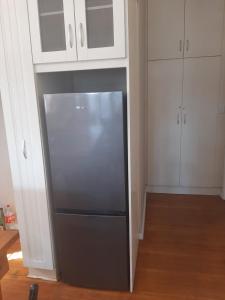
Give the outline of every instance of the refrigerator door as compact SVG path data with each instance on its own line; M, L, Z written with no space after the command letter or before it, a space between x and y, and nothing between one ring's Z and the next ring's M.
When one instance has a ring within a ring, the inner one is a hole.
M126 154L125 111L122 92L107 92L105 93L58 94L52 95L44 95L47 132L51 171L53 202L56 211L61 212L68 212L68 211L89 213L94 212L105 214L116 214L116 212L126 212L127 206L126 196L127 172Z
M56 214L55 219L56 230L57 234L56 239L56 243L61 280L66 283L82 287L89 288L116 290L129 290L129 274L127 225L125 216L97 216Z

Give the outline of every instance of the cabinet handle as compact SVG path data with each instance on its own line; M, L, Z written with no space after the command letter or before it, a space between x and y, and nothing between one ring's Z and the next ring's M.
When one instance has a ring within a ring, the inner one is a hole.
M189 40L186 40L186 50L188 53L190 44Z
M27 160L28 157L27 153L27 149L26 142L24 139L23 144L23 148L22 152L25 159Z
M178 112L177 115L177 125L181 124L180 123L180 112Z
M183 118L184 125L186 125L187 121L187 118L186 113L184 113Z
M182 52L183 48L183 43L181 39L179 42L179 51Z
M80 23L80 42L82 49L84 46L84 32L83 25L84 24Z
M177 114L177 125L181 125L180 124L182 121L182 113L181 109L182 111L182 106L180 106L178 107L179 111Z
M73 37L73 31L72 26L73 25L69 24L69 31L68 29L69 35L69 40L70 48L73 48L73 42L74 44Z

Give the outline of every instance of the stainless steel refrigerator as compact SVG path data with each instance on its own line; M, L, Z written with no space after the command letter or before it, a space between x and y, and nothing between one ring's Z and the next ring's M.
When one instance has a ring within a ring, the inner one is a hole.
M128 222L128 204L127 155L126 108L126 102L122 92L105 92L97 93L48 94L44 96L45 117L47 133L47 145L49 157L50 169L51 195L53 214L55 241L59 273L62 281L73 285L90 288L117 290L129 290L129 245Z

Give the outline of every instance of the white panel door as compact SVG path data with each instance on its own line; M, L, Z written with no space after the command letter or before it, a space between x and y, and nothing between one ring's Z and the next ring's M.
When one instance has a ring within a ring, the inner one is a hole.
M47 63L56 62L73 61L77 60L75 27L74 6L73 0L28 0L30 27L33 57L34 63Z
M43 162L43 154L42 143L40 133L40 127L33 69L29 29L29 23L27 11L27 4L26 0L8 0L6 1L0 1L0 18L1 22L0 31L0 86L6 129L15 196L21 243L22 247L25 266L30 268L45 269L53 271L54 267L54 259L50 218L45 173Z
M149 60L161 59L178 58L182 58L183 56L184 27L184 6L185 0L149 0L148 5L148 32L149 36L148 41Z
M148 184L156 186L179 186L180 168L180 150L181 128L181 117L182 89L183 59L179 59L177 60L165 60L149 62L149 83L148 116Z
M219 186L222 182L218 182L217 169L216 171L217 148L216 144L217 140L217 118L218 106L220 95L220 79L221 61L220 57L207 57L203 58L185 59L184 64L183 112L183 123L181 149L181 185L188 187L214 187Z
M221 55L222 48L223 30L224 4L224 0L186 0L185 19L185 57L193 57L212 56Z
M78 60L84 60L107 59L125 57L125 9L124 0L75 0L75 10L77 33L77 40Z

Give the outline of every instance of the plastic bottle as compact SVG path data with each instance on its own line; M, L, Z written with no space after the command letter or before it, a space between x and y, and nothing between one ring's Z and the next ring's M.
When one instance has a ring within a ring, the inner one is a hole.
M3 211L3 207L0 205L0 230L4 230L5 228L5 220Z
M6 205L4 209L5 225L7 230L8 229L15 229L16 217L15 213L12 210L10 206L11 205Z

